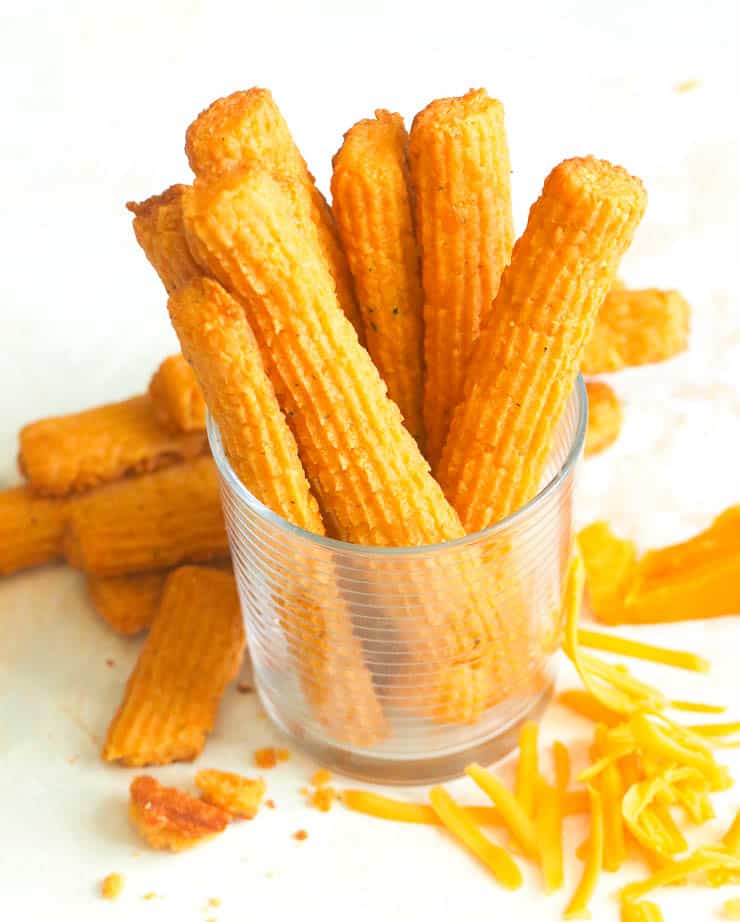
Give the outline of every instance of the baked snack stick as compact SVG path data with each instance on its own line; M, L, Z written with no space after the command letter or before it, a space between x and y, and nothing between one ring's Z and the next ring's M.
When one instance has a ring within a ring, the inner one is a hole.
M187 129L185 150L195 176L209 179L253 162L259 163L273 173L293 177L306 198L317 232L322 254L327 261L334 282L339 303L362 341L363 337L362 321L355 298L351 275L339 238L331 209L316 185L280 111L268 90L255 87L214 101Z
M679 292L654 289L631 290L626 288L616 289L612 287L599 310L593 331L584 350L582 368L584 374L599 374L617 371L627 367L664 361L686 350L688 346L690 323L690 306Z
M114 576L158 570L190 562L203 562L225 557L228 551L228 543L223 521L219 490L219 481L214 462L210 457L204 457L142 477L119 482L80 498L70 505L64 540L65 557L73 567L98 576Z
M45 419L26 425L20 432L19 466L34 492L50 496L64 496L86 490L131 474L141 474L204 454L207 450L207 439L204 431L184 434L168 432L158 424L149 395L141 395L127 400L98 407L75 414Z
M510 514L535 495L545 466L551 440L576 380L584 347L599 308L645 209L646 197L641 183L621 168L591 157L565 160L548 175L541 196L532 207L526 231L517 242L487 322L474 351L466 379L464 397L456 409L438 473L440 482L468 532L477 532Z
M424 416L427 456L436 472L454 408L462 396L464 379L472 348L487 317L509 258L514 238L511 201L509 153L504 126L504 107L482 90L472 90L462 97L435 100L415 117L410 134L411 175L415 193L416 227L421 255L424 296L425 364Z
M289 180L279 180L257 166L206 184L196 183L193 196L186 199L186 229L209 255L209 268L246 303L261 348L291 424L308 477L334 535L348 542L378 546L415 546L451 540L464 535L458 519L434 481L416 443L403 426L397 406L387 398L379 373L339 309L310 219ZM379 593L392 592L397 606L400 593L408 602L408 615L397 621L413 652L406 663L431 662L429 687L437 671L441 675L435 692L444 699L424 702L437 719L475 719L471 704L483 699L467 690L472 670L486 649L495 651L487 662L486 676L505 694L511 664L516 660L504 642L508 629L486 595L486 577L473 551L458 558L420 559L416 580L403 587L390 587L375 563L368 559L368 572ZM450 661L454 661L454 675L446 676Z
M182 355L172 355L164 360L152 377L148 390L159 424L172 431L190 432L206 430L206 405L192 369Z
M621 429L623 418L622 405L616 393L610 385L602 381L587 381L586 386L589 404L589 414L585 445L585 455L589 456L603 451L612 445L618 437Z
M168 577L160 607L127 684L124 698L109 728L102 755L106 761L119 761L128 766L142 766L194 759L201 751L214 722L218 705L227 684L235 677L240 665L245 643L244 627L235 581L231 573L203 567L181 567Z
M136 573L120 576L104 577L88 575L86 582L88 594L96 610L115 632L125 635L132 635L149 628L156 614L169 571L164 570L147 573Z
M63 539L67 506L63 500L48 499L34 495L27 487L22 486L0 491L0 576L8 575L24 569L59 560L63 557Z
M169 293L199 274L200 270L189 250L184 233L182 218L182 202L187 186L179 184L170 187L162 193L151 197L140 203L129 202L126 207L134 214L133 227L138 242Z
M134 779L130 787L129 816L132 824L152 848L178 852L210 839L224 831L231 821L231 814L222 808L195 797L177 788L163 786L151 776L143 775Z
M219 429L224 450L237 477L257 499L291 523L316 534L324 535L324 525L301 463L295 440L286 422L264 367L259 347L242 308L216 281L203 278L194 280L169 298L168 308L183 351L194 368ZM295 587L296 596L303 592L306 603L276 605L295 663L300 664L302 685L315 716L335 736L366 746L385 735L385 721L344 603L335 585L328 581L322 586L326 596L321 609L307 601L316 593L309 587Z
M334 214L352 274L369 352L387 386L389 395L399 406L407 428L423 448L423 302L419 258L413 223L407 154L408 138L401 115L377 109L375 118L359 121L345 135L343 145L333 159L332 192Z

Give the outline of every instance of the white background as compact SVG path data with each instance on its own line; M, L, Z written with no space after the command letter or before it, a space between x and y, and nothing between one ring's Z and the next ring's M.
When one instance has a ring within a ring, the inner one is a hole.
M558 3L428 2L199 3L138 1L112 5L101 2L3 5L0 32L1 147L0 265L0 483L15 483L16 430L29 419L81 408L141 391L160 358L175 349L161 287L135 244L125 203L189 178L182 148L186 124L216 96L256 84L272 88L312 169L326 187L330 160L349 124L382 105L410 117L431 98L483 85L506 103L518 228L550 167L564 156L591 152L621 162L647 182L651 205L622 271L629 284L680 288L694 305L692 352L663 367L622 373L613 380L626 405L626 428L616 448L584 465L578 514L582 523L602 516L645 546L685 537L740 497L740 292L736 275L740 245L740 74L736 50L740 23L733 3L566 0ZM53 568L4 580L0 589L0 914L7 919L250 919L441 919L450 917L558 919L567 893L544 899L534 873L525 892L506 895L438 830L399 827L334 811L326 816L304 809L298 790L313 768L297 756L267 779L278 807L193 853L175 857L146 852L127 826L124 797L132 772L102 766L96 751L138 646L108 632L86 603L78 574ZM641 670L677 695L736 703L738 623L729 620L644 631L642 635L706 652L716 663L710 680ZM202 763L247 771L250 751L274 738L252 699L230 693ZM709 919L726 894L681 889L662 898L671 921ZM585 740L588 726L552 707L543 734ZM126 890L117 904L104 905L96 893L98 879L113 870L126 874ZM615 920L614 877L603 879L593 918ZM704 836L716 836L740 801L732 791ZM182 784L193 778L192 766L172 766L157 775ZM576 821L569 826L569 847L579 843L584 831ZM300 826L309 829L309 841L296 844L289 835ZM566 874L570 888L581 866L571 858ZM699 87L682 95L674 87L689 79ZM464 799L474 792L462 781L453 787ZM220 909L204 910L210 896L222 898ZM150 890L162 898L141 901Z

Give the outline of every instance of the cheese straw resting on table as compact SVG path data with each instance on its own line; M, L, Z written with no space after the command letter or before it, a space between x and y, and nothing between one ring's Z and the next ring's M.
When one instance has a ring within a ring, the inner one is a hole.
M48 499L34 495L27 486L0 491L0 576L8 575L21 570L62 559L63 555L63 540L67 508L64 500Z
M201 113L188 129L186 137L186 152L192 169L197 177L212 178L253 162L259 163L269 171L294 178L304 196L317 232L321 251L328 264L336 289L336 293L340 306L362 339L362 322L356 302L349 268L339 240L332 212L315 183L281 113L268 89L252 88L217 100Z
M568 160L556 167L546 179L541 196L531 209L526 230L516 244L486 324L480 336L466 376L463 399L455 411L438 473L446 494L469 532L478 531L507 516L534 496L541 480L555 431L578 374L582 354L598 310L612 282L619 260L629 245L646 205L642 184L619 167L588 157Z
M181 355L172 355L163 361L151 379L148 392L153 404L156 417L160 425L173 431L188 432L204 430L206 425L206 405L191 367Z
M243 622L234 578L230 573L199 567L182 567L168 578L160 608L127 685L124 699L110 726L103 750L103 759L133 766L164 764L179 760L192 760L199 754L212 727L220 699L227 684L235 677L240 665L245 642Z
M219 429L226 456L239 479L258 500L292 523L321 536L325 527L302 467L294 437L284 418L264 368L258 345L241 306L215 280L199 279L178 290L169 300L170 316L185 355L190 359ZM385 721L344 604L335 585L326 585L325 591L332 594L321 611L312 606L278 605L287 641L301 675L304 690L316 716L333 734L360 744L370 744L385 734Z
M156 614L168 574L167 570L148 573L137 573L123 576L101 577L91 575L87 577L87 588L88 594L96 610L112 629L123 635L132 635L149 628Z
M41 420L25 426L20 433L19 465L34 491L44 495L61 496L83 491L128 475L152 471L204 454L207 450L206 432L170 433L158 424L150 396L142 395L124 401L98 407L75 414Z
M464 379L472 348L489 313L502 273L510 258L514 238L511 201L509 152L505 133L503 105L480 90L472 90L463 97L435 100L414 118L410 138L410 159L416 209L416 227L421 255L424 296L425 368L424 417L428 457L435 473L442 452L454 408L462 396Z
M338 306L330 275L321 256L313 224L294 183L277 179L257 166L207 183L197 183L185 206L186 229L208 256L209 268L243 300L294 433L307 474L331 532L345 541L374 546L411 546L450 540L464 535L458 518L443 496L412 437L403 426L397 406L389 400L377 371ZM515 659L502 638L508 636L484 598L474 597L479 588L458 568L446 575L444 564L420 569L412 612L397 622L416 655L437 664L454 658L464 671L468 662L478 661L484 648L495 656L486 666L486 680L505 695L506 675ZM471 696L476 702L481 695L447 688L443 695L451 710L462 709L465 719L472 719ZM455 674L453 684L472 679Z
M99 576L114 576L162 569L189 562L202 562L223 558L228 553L228 542L224 526L216 468L211 457L205 457L142 477L120 482L78 499L71 505L64 538L65 557L71 566Z
M414 231L407 155L408 139L401 116L384 110L376 110L375 118L359 121L346 133L342 146L333 159L332 192L335 217L354 281L369 352L388 388L388 394L398 405L407 428L423 449L423 296L421 286L419 257Z

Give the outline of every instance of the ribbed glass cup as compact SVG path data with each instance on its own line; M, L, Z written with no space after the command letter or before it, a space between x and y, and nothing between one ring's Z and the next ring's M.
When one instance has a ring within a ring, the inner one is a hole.
M521 722L538 714L549 698L555 676L561 628L560 598L572 543L574 477L586 434L587 398L580 376L558 428L541 490L525 507L489 529L445 544L413 548L362 547L311 534L285 521L258 501L235 476L224 454L217 426L208 418L209 441L221 478L223 506L258 694L272 720L301 747L332 769L381 783L428 783L457 775L472 760L490 763L514 747Z

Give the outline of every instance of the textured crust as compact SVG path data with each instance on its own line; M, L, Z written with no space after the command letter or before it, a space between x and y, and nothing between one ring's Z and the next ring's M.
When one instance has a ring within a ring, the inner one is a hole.
M133 226L137 241L169 293L199 274L199 269L186 243L182 223L182 199L188 187L180 184L170 187L162 193L151 197L140 203L128 202L127 207L134 215Z
M183 350L192 363L217 424L226 454L238 478L261 502L292 523L316 534L324 535L324 525L301 463L295 439L287 424L263 365L261 353L243 309L215 280L198 279L171 296L168 309ZM280 605L284 630L300 673L304 690L317 718L337 737L365 744L376 740L385 734L385 723L360 646L354 635L344 604L334 586L327 584L323 611L307 605ZM306 588L306 599L312 596L312 588Z
M89 596L96 610L115 632L125 635L133 635L149 628L158 610L168 572L160 571L149 573L139 573L121 576L107 577L88 576L86 585Z
M228 542L224 526L217 471L210 456L199 459L142 477L119 482L80 498L70 505L64 540L65 557L72 566L98 576L114 576L162 569L189 562L202 562L225 557L228 551Z
M34 491L42 495L63 496L84 491L128 475L149 472L204 454L207 450L207 439L204 431L185 434L168 432L158 424L149 395L142 395L120 402L106 405L66 416L44 419L26 426L20 432L19 465Z
M159 610L127 685L124 699L110 726L102 754L105 761L119 761L128 766L154 765L193 759L200 753L214 721L218 705L226 686L237 674L245 644L244 627L234 578L230 573L199 567L182 567L168 578Z
M435 100L414 118L410 136L411 174L415 193L417 234L421 253L424 295L425 365L424 418L428 457L434 471L437 467L453 411L462 394L464 379L472 348L487 317L503 271L509 260L513 241L509 154L505 131L503 106L481 90L472 90L463 97Z
M182 355L173 355L165 359L151 378L148 392L152 402L157 420L161 426L175 432L193 432L206 430L206 405L192 369Z
M617 371L626 367L660 362L673 357L688 349L691 310L688 303L679 292L654 289L632 290L612 287L598 314L593 332L585 348L582 363L583 374L599 374Z
M252 163L259 163L269 171L294 178L299 185L317 230L321 251L330 268L340 305L362 340L362 322L355 298L349 267L340 243L332 212L315 183L281 113L268 90L253 88L217 100L201 113L188 129L186 136L186 152L195 176L210 179Z
M68 507L63 500L46 499L34 495L26 486L0 491L0 577L25 569L61 559L63 555L63 538Z
M134 826L152 848L165 849L177 852L194 846L223 832L230 823L230 815L226 811L196 798L176 788L163 786L152 777L144 775L135 778L130 787L129 815Z
M211 769L204 769L196 772L195 783L201 793L202 799L228 812L231 816L251 820L257 813L266 791L266 782L262 779L249 779L239 774Z
M456 409L439 471L440 482L469 533L483 529L514 511L535 494L543 472L553 434L571 392L596 315L646 206L642 184L620 167L589 157L567 160L554 169L545 182L542 194L531 210L526 231L518 241L487 322L474 352L466 380L463 399Z
M589 403L589 413L588 426L585 445L585 455L589 456L603 451L612 445L618 437L621 429L623 418L622 404L614 390L606 382L598 381L589 381L586 385Z
M408 137L400 115L378 109L375 118L359 121L346 133L343 144L333 161L332 192L334 213L352 274L367 341L367 348L388 388L388 394L399 406L407 428L421 446L423 442L422 396L423 384L423 308L419 256L414 232L407 158Z

